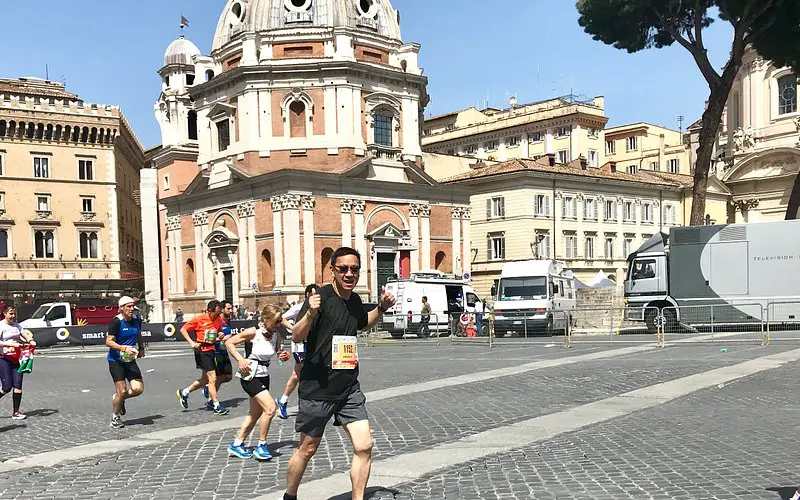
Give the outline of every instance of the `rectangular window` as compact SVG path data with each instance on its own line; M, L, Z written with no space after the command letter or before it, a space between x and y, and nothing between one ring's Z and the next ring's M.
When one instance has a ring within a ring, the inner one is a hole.
M627 201L629 202L624 202L623 207L623 220L628 222L635 221L635 211L633 202Z
M9 255L9 229L0 229L0 258L7 258Z
M5 192L0 192L0 210L4 210L5 208Z
M550 242L551 242L549 233L537 233L537 258L550 258Z
M585 238L585 259L589 260L595 258L595 237L592 235L587 235Z
M652 204L648 203L644 203L642 206L642 221L646 223L653 223L653 209Z
M229 121L226 119L216 123L218 140L218 151L225 151L230 145L230 134Z
M488 260L496 261L497 260L505 260L505 242L504 235L494 235L490 234L488 237Z
M605 200L605 220L615 221L617 218L617 203L613 200Z
M639 149L638 145L639 141L637 136L632 136L627 138L626 139L626 147L627 151L635 151Z
M605 256L606 260L614 260L614 237L605 237Z
M549 209L549 196L540 194L535 196L535 216L546 217L550 216Z
M627 167L627 173L634 175L637 174L638 170L637 166L636 164L632 164Z
M573 219L577 218L577 213L576 198L572 196L565 196L563 199L563 217L566 219Z
M623 243L623 255L626 259L633 251L633 238L629 237L625 237Z
M592 198L587 198L584 202L584 213L586 219L596 220L598 218L597 209L597 201Z
M571 161L570 159L569 150L559 150L557 153L557 162L561 164L567 164Z
M588 166L591 168L597 168L598 166L598 154L597 150L593 150L591 149L589 150L588 151Z
M0 176L4 175L4 156L1 152L0 155Z
M487 219L494 219L501 218L505 217L504 197L495 197L487 200Z
M497 149L498 147L498 142L494 140L490 141L487 141L484 145L484 149L488 151L492 151Z
M528 135L528 141L532 143L541 142L544 140L544 134L541 132L533 132Z
M375 143L382 146L391 147L393 146L393 117L386 114L376 113L374 116L374 125Z
M507 137L506 143L507 147L516 147L518 146L520 141L520 137L518 136L513 136L508 138Z
M170 188L170 179L169 174L165 174L163 178L163 189L165 190L169 190Z
M466 145L464 149L464 153L467 155L474 155L477 153L477 149L478 149L476 145L472 144L473 145Z
M555 136L560 138L563 137L567 137L571 135L571 127L558 127L555 132Z
M607 155L611 155L615 154L616 150L616 144L614 140L607 140L606 143L606 153Z
M93 160L79 160L79 180L94 180L93 171Z
M47 230L34 231L35 251L34 253L36 258L54 258L54 249L55 243L53 231Z
M79 232L80 259L97 259L99 254L98 249L98 234L95 232Z
M577 259L577 247L578 243L577 240L577 236L573 235L565 235L565 255L567 259Z
M50 211L50 195L37 195L37 211Z
M87 213L93 213L94 211L93 203L94 199L91 197L83 197L81 198L82 204L82 212Z
M49 157L33 157L34 169L34 177L39 178L49 178Z
M672 159L668 160L668 172L671 173L675 174L679 173L680 167L680 160L676 158L677 159Z
M675 224L676 218L675 207L671 205L665 205L664 210L664 215L665 223L670 224Z
M650 170L657 172L660 171L660 166L659 162L655 161L651 162L650 163Z

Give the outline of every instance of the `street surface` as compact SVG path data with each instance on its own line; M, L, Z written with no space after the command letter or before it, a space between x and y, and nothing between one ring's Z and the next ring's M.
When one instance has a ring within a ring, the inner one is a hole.
M561 338L499 343L495 346L403 341L361 347L361 380L375 432L374 469L368 499L682 499L789 499L800 479L796 450L800 404L796 400L800 341L783 341L767 347L722 337L709 344L696 335L658 350L648 343L577 339L571 349L565 349ZM140 364L145 377L145 395L128 402L125 429L109 428L112 385L103 352L98 349L55 348L37 355L34 373L26 378L22 411L30 415L26 421L10 420L10 398L0 399L0 499L96 498L101 499L279 499L284 487L286 466L294 445L293 420L274 420L269 439L275 460L266 463L227 457L226 449L246 412L246 395L236 380L222 387L221 398L232 414L217 418L204 409L200 391L192 395L188 412L180 409L174 392L198 376L190 350L184 344L155 346ZM350 453L343 430L330 426L300 488L300 499L346 498ZM281 393L292 365L272 368L272 395Z

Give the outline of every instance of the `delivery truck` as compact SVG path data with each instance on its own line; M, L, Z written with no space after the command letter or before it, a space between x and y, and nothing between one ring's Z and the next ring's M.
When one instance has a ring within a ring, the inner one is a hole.
M39 328L73 326L89 326L108 325L119 310L116 305L83 305L79 306L65 302L52 302L40 305L31 317L20 323L23 328Z
M693 327L714 324L715 318L724 318L725 323L744 324L760 323L769 302L800 302L800 219L774 222L670 228L669 234L658 232L627 258L628 268L624 289L626 304L626 318L630 321L645 323L649 331L655 331L660 323L673 330L681 325ZM795 321L793 308L776 308L770 321L789 322Z

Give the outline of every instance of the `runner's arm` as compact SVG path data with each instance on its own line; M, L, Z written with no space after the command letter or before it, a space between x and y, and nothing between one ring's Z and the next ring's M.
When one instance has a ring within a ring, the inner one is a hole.
M108 332L106 338L106 346L112 349L118 350L122 352L126 352L127 347L117 343L116 339L118 335L120 327L120 323L119 319L115 318L110 324Z
M199 343L192 340L188 332L196 328L196 322L192 321L189 321L182 326L180 331L187 343L189 343L192 348L195 349L199 347Z
M224 343L226 350L240 363L246 363L246 359L241 354L236 347L237 345L248 341L252 341L257 333L256 327L251 327L227 338Z

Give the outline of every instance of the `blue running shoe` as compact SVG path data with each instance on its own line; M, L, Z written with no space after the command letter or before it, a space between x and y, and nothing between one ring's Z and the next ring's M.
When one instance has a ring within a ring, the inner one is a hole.
M209 400L206 401L205 405L206 409L211 410L213 410L215 406L214 405L213 401L209 399Z
M284 419L284 420L288 418L288 411L287 407L288 403L282 403L280 402L280 398L276 398L275 402L277 406L278 414L279 418Z
M184 396L182 392L179 388L176 392L180 404L183 409L188 409L188 394Z
M253 457L253 453L243 446L244 445L234 446L232 443L228 448L229 456L234 456L240 458L247 459Z
M227 415L229 414L229 410L221 405L214 407L214 414L218 416L222 416Z
M268 461L273 458L267 445L266 444L257 447L253 452L252 455L256 460L263 461Z
M202 390L203 396L208 400L210 400L210 397L209 392L207 386L204 386Z

